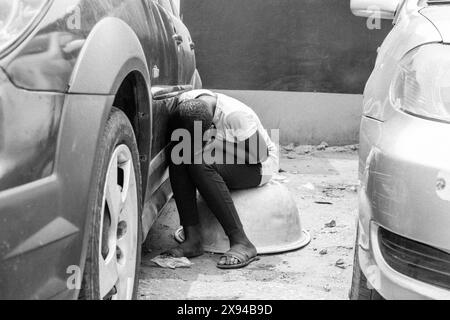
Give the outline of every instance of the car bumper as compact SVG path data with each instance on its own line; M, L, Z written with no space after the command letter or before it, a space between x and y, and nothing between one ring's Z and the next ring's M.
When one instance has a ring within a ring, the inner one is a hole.
M89 200L89 188L95 161L98 139L112 104L114 97L106 96L71 95L58 93L30 91L14 87L0 67L0 299L21 299L76 298L79 291L68 286L68 280L72 274L67 272L69 267L77 266L82 272L86 247L86 226L89 226L90 220L86 213Z
M448 231L450 224L450 150L446 147L450 130L450 124L441 123L419 118L399 112L386 122L381 122L364 117L361 128L361 154L360 173L361 183L359 224L360 222L359 255L361 268L368 280L370 286L377 290L386 299L450 299L450 291L440 287L414 279L394 270L385 260L380 249L379 228L381 227L403 237L450 254L450 235Z
M9 80L5 73L0 68L0 191L7 190L48 177L54 171L58 136L61 120L64 98L63 94L55 93L33 92L16 88Z
M374 289L385 298L391 300L450 300L450 291L422 282L404 275L390 267L385 260L381 252L379 244L378 233L379 227L376 223L372 223L370 229L370 236L371 245L369 250L363 248L361 237L358 250L360 266L367 279L369 288Z

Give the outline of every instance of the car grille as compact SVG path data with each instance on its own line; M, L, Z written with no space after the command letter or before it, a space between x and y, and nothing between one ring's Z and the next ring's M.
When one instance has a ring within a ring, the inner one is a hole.
M388 265L395 270L407 276L429 284L448 289L450 289L450 254L444 251L407 239L381 228L379 229L379 236L380 248L383 256Z

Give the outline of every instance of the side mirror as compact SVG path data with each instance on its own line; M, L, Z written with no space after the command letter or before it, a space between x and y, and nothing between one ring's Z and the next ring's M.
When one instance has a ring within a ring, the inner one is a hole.
M351 4L350 4L353 15L364 17L377 17L383 19L394 19L397 10L402 0L351 0Z

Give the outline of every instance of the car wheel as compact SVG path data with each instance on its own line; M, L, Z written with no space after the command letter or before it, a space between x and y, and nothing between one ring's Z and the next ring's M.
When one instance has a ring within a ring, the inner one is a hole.
M353 273L352 284L350 294L350 300L384 300L382 296L374 289L369 289L367 279L361 269L359 259L358 249L359 245L358 241L359 237L359 226L358 228L356 241L355 248L355 255L354 260Z
M94 176L92 180L91 192L92 196L89 213L93 218L90 229L88 243L88 249L80 298L91 300L127 300L136 299L137 294L141 249L141 181L138 151L135 137L132 126L124 113L118 109L113 108L100 141Z

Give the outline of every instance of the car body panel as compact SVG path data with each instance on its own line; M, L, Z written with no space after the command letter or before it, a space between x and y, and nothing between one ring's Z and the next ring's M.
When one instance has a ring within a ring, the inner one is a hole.
M450 152L444 146L450 133L450 125L410 115L393 108L390 97L390 89L401 59L410 51L417 47L431 43L442 43L447 41L449 28L443 18L449 20L450 12L448 6L418 7L415 0L406 0L395 21L395 26L380 48L376 65L364 91L364 115L361 123L360 142L360 172L361 188L359 196L359 224L360 232L358 253L361 268L368 280L369 287L376 289L385 299L449 299L449 291L408 277L396 271L388 265L381 254L378 242L378 227L382 228L400 236L437 249L450 253L450 234L448 230L450 223L450 192L446 189L441 190L437 187L440 179L450 179Z
M32 182L49 176L53 171L55 163L55 156L63 102L63 95L58 93L51 94L47 93L34 94L15 87L9 82L5 74L0 69L0 192L4 190Z
M393 111L388 94L392 79L397 69L398 63L405 54L416 47L426 43L441 42L442 40L441 36L432 23L423 16L417 10L415 12L399 20L397 24L389 34L381 46L379 50L377 61L374 69L368 81L364 92L363 113L378 120L383 121L388 118Z
M96 94L109 95L115 94L118 90L120 85L131 70L140 72L146 83L150 85L150 78L149 69L146 60L144 51L136 35L129 25L117 18L108 17L101 20L94 28L87 39L74 68L68 87L68 93ZM111 54L109 48L124 48ZM150 90L147 90L147 94L150 94ZM93 73L97 76L92 77Z
M450 176L450 151L446 148L436 148L436 145L444 145L450 133L450 125L423 119L399 112L388 121L384 123L365 118L363 122L363 131L361 135L361 143L364 147L369 146L371 155L368 159L365 166L363 176L367 177L364 181L364 190L371 201L371 218L388 230L413 240L450 252L450 234L447 229L450 224L450 197L437 190L436 186L439 178Z
M190 83L192 77L195 71L194 67L196 64L194 52L195 45L192 40L189 32L187 28L181 20L177 17L173 16L171 20L173 25L172 26L175 33L174 37L179 35L181 43L178 44L178 59L179 63L178 72L178 78L181 79L181 83L185 84Z
M144 51L148 66L157 66L159 70L159 76L152 79L152 85L178 85L178 70L176 45L163 21L164 9L151 0L128 0L124 1L106 0L89 1L85 0L60 0L55 1L42 21L30 37L12 53L3 60L0 64L10 76L13 83L20 87L32 90L40 90L66 92L74 69L86 41L94 27L103 19L113 17L121 20L133 29ZM51 39L55 34L60 37L65 36L55 45L40 46L38 50L30 50L29 47L36 47L35 41L44 38ZM113 56L117 53L111 50L108 54L97 57L96 61L108 60L109 56ZM128 49L120 47L116 50ZM30 75L36 76L30 80Z
M78 295L78 290L69 290L67 280L70 275L67 271L69 267L74 266L83 270L87 243L85 229L91 222L90 217L86 214L88 206L91 182L98 140L114 98L110 96L101 96L65 95L54 172L49 177L11 189L0 192L0 241L1 245L0 260L0 287L5 289L0 291L0 299L39 299L50 298L63 292L71 291L70 295L74 298Z
M376 223L372 223L370 229L370 234L364 237L368 237L373 244L371 250L366 250L361 247L356 248L361 268L363 269L368 281L369 286L373 289L382 294L385 299L394 300L450 300L450 292L448 291L408 277L392 269L384 260L378 244L377 236L379 227Z
M423 15L433 23L439 31L441 35L444 42L446 43L450 43L450 18L449 20L450 12L450 5L442 5L438 6L432 6L424 8L419 12Z
M195 65L194 50L185 46L178 46L173 38L174 33L172 20L182 24L171 12L171 8L166 8L152 0L128 1L100 0L96 1L78 0L54 1L47 14L30 37L12 53L0 62L11 80L16 86L30 90L76 93L81 94L114 94L127 72L138 70L148 85L147 91L149 103L148 110L143 112L145 119L139 121L148 121L145 125L156 138L150 137L150 142L159 141L158 137L166 135L169 112L163 106L170 106L171 102L152 104L150 93L150 86L172 87L177 88L181 85L189 85L195 74ZM148 167L165 146L155 144L155 148L151 146L148 154L141 155L146 161L142 167ZM185 36L190 38L189 31L184 27ZM192 65L185 66L186 62Z

